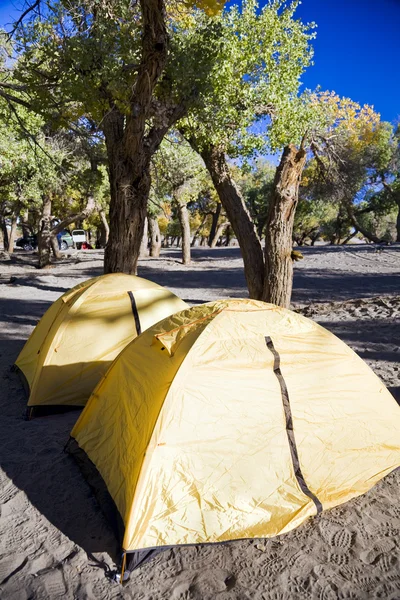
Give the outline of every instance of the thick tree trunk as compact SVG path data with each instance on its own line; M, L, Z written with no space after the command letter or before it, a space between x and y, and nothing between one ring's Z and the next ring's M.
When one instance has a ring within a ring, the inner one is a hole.
M212 214L212 222L210 231L209 240L208 242L210 247L212 247L212 243L215 238L217 230L218 224L218 222L220 215L222 207L221 203L219 202L216 207L216 211Z
M264 266L264 261L262 247L253 222L240 192L232 178L226 160L224 152L215 147L209 147L201 151L201 155L209 172L225 212L238 240L244 263L244 270L250 297L256 299L261 299L263 294Z
M108 243L105 250L104 265L105 273L122 272L130 274L137 274L137 267L147 210L147 202L150 189L150 180L149 161L145 157L143 148L137 148L135 162L131 162L127 156L128 152L124 145L124 116L115 109L104 118L103 127L105 135L109 166L109 174L111 198L109 215L110 223L110 233Z
M150 188L150 160L170 127L185 114L184 106L169 108L165 115L167 117L162 125L154 125L146 132L152 105L153 93L158 81L162 74L168 57L168 38L164 0L140 0L142 19L141 56L136 82L132 89L129 114L125 117L114 107L106 115L103 120L103 131L105 136L108 159L111 194L110 213L110 237L105 251L104 268L106 273L121 272L136 274L139 254L146 216L148 199Z
M180 203L177 199L176 204L178 212L178 217L181 229L182 237L182 263L188 266L191 262L191 238L190 227L189 214L186 203Z
M148 221L147 216L145 219L143 233L140 249L140 258L144 258L148 256Z
M107 245L109 236L109 232L110 230L105 211L102 207L98 212L101 220L101 227L100 238L99 243L100 241L100 246L103 248Z
M43 209L38 240L38 250L39 254L38 267L43 268L50 264L50 255L51 233L51 208L52 202L50 196L44 196L43 201Z
M161 249L161 235L160 231L157 217L152 216L148 216L148 222L150 237L150 257L159 257Z
M302 173L306 162L306 152L302 147L299 151L294 145L288 145L284 150L280 164L277 169L274 182L274 191L269 208L266 229L265 254L265 277L263 299L267 302L289 308L293 281L292 240L294 218L298 200L298 191Z

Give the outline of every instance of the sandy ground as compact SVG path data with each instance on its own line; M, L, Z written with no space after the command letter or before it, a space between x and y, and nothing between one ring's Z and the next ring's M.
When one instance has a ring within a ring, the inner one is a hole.
M131 598L142 600L175 599L289 599L400 599L400 471L392 473L365 495L312 519L292 532L269 541L244 541L227 544L169 550L132 574L129 583L123 587L111 580L118 556L114 535L74 461L62 451L78 412L38 418L28 422L23 419L26 402L18 377L9 370L31 331L49 305L77 282L102 273L102 253L98 251L69 253L57 266L40 272L34 268L34 255L19 252L12 260L0 260L0 459L0 598L24 600L61 598L101 600ZM304 249L305 259L296 265L292 307L322 324L348 343L378 374L400 403L400 246L392 246L376 253L373 247L357 245L344 248L322 247ZM247 297L239 250L235 248L214 249L194 249L194 265L185 267L179 263L179 250L164 251L161 258L141 260L139 274L166 286L191 304L227 297Z

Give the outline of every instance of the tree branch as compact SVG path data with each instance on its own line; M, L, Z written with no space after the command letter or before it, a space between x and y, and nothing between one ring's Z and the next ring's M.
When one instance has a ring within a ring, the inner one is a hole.
M96 204L93 196L89 194L86 206L82 212L73 214L69 216L62 220L59 224L52 228L51 235L56 235L62 231L66 227L77 220L81 220L88 217L96 208Z
M42 0L35 0L35 2L27 8L19 18L14 25L13 29L11 31L8 35L8 40L11 40L19 26L21 25L26 16L36 8L40 6L40 1Z
M5 92L0 89L0 97L3 97L9 104L13 102L22 106L28 109L28 110L32 110L32 106L27 102L13 95L9 94ZM2 87L1 84L0 87Z

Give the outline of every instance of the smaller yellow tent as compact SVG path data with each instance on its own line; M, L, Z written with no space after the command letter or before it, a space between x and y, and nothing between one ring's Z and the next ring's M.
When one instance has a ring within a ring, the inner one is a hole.
M36 327L19 355L15 364L24 375L30 391L28 406L49 405L64 405L83 406L111 363L124 347L143 331L164 318L187 307L186 303L165 288L145 279L120 273L105 275L85 281L64 294L48 309Z
M345 343L311 320L285 309L253 300L229 300L197 306L169 317L149 329L125 348L94 391L71 434L74 441L96 467L113 499L125 526L123 549L128 552L174 545L219 542L244 538L276 536L299 525L307 518L365 492L400 463L400 408L375 374Z

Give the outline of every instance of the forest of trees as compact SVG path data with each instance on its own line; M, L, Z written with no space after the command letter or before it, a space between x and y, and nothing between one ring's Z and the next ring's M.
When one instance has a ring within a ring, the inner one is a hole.
M136 273L139 255L159 256L161 246L181 246L183 264L190 264L193 245L229 245L234 240L240 245L250 297L289 307L293 273L293 245L313 244L318 240L343 245L356 236L371 242L400 241L400 128L382 121L374 109L326 90L302 90L301 76L312 63L315 25L302 23L296 16L297 1L270 0L261 10L254 0L227 9L217 0L202 0L196 3L175 0L32 0L11 29L1 33L0 80L0 245L12 253L17 230L38 235L38 267L43 267L60 257L56 235L68 226L90 229L93 243L105 248L104 272Z

